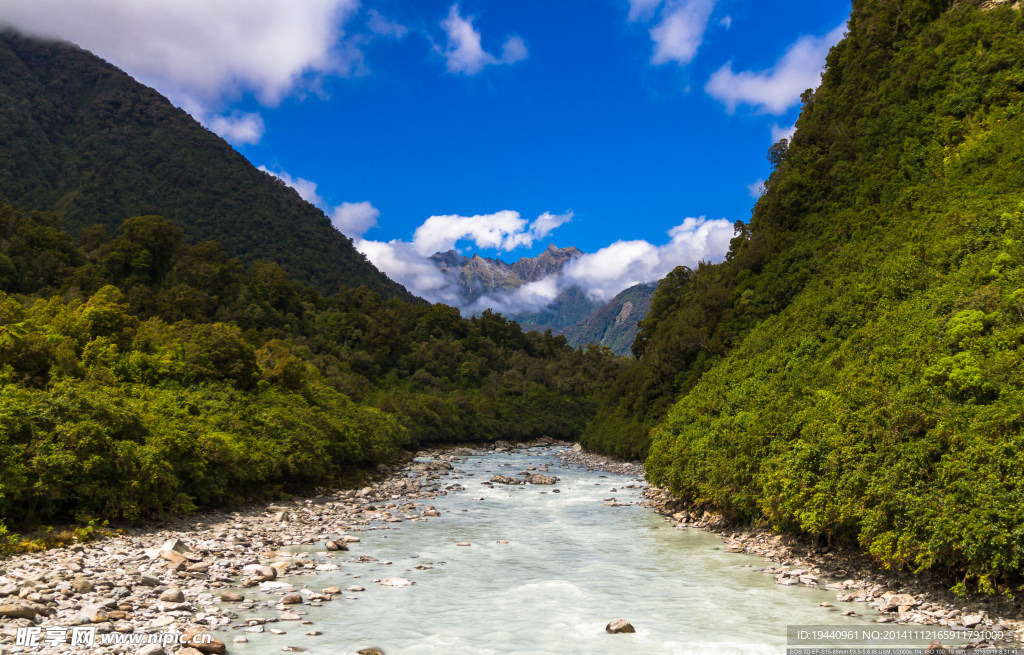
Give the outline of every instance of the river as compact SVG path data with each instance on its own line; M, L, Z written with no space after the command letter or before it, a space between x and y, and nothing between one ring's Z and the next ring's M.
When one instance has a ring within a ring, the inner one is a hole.
M820 607L821 601L835 601L835 593L821 589L781 586L759 571L767 562L753 555L726 553L720 537L699 530L674 528L649 509L639 506L642 480L562 465L549 448L468 457L446 484L459 483L466 488L432 501L443 516L426 521L396 523L357 533L361 540L339 558L340 570L282 580L319 591L329 586L366 588L320 606L295 606L312 625L283 621L265 625L285 630L287 634L245 634L250 643L229 645L231 654L264 655L281 652L284 646L304 648L313 655L342 655L375 645L388 655L466 654L726 654L785 653L787 624L868 625L875 613L861 602L852 606L865 617L842 617L844 607ZM482 486L494 473L514 476L529 466L547 466L560 480L556 486ZM624 618L637 628L635 634L607 634L604 625L616 618ZM372 581L397 576L414 581L411 587L385 587ZM266 606L243 615L275 617L278 612ZM246 596L271 601L278 597L245 589ZM376 558L375 562L351 563L361 553ZM613 497L621 506L606 506ZM306 636L313 629L322 635Z

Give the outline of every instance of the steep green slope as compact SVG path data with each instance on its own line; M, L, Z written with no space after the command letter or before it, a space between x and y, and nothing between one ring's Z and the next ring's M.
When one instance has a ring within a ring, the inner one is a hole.
M1006 5L984 12L971 3L855 1L848 37L832 50L821 88L807 95L793 143L775 146L769 155L776 167L748 226L740 226L725 264L676 273L660 286L634 349L641 361L610 398L590 434L597 435L615 419L633 426L651 424L643 409L660 408L672 397L679 399L654 431L648 464L649 476L696 506L718 509L731 517L858 544L886 566L943 572L961 581L962 588L1006 591L1019 585L1024 564L1024 361L1024 72L1024 17Z
M651 284L639 284L624 290L607 303L582 320L561 330L571 345L585 345L593 343L610 348L614 353L627 356L639 330L639 321L646 317L656 285Z
M302 200L292 188L258 170L222 140L158 94L93 55L68 44L39 41L0 31L0 190L0 194L21 207L52 209L74 236L98 222L112 231L131 215L161 214L179 223L189 241L218 240L230 254L246 261L261 259L278 262L293 276L325 293L335 293L340 285L351 287L365 285L383 295L410 298L409 293L379 272L353 248L349 239L335 230L321 211Z

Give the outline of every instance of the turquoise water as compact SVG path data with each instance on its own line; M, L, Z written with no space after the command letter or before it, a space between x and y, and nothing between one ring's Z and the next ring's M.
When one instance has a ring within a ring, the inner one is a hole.
M386 529L350 533L361 538L350 551L329 558L322 548L311 548L317 558L339 563L340 570L282 580L317 591L332 586L366 588L318 606L293 606L313 625L300 625L298 621L282 621L265 626L283 629L284 635L246 634L249 644L230 644L231 638L242 631L217 634L228 643L230 652L248 655L281 653L284 646L307 648L307 653L339 655L375 645L388 654L785 654L787 624L867 625L874 613L862 603L823 609L821 601L835 602L835 592L774 584L774 578L759 573L766 560L745 554L726 553L720 537L694 529L675 529L650 510L634 504L640 500L640 479L562 466L549 448L473 456L455 464L463 472L445 479L465 486L465 490L428 501L442 512L442 517L419 522L388 523ZM560 481L555 487L494 485L494 488L479 484L497 473L514 476L528 466L548 465ZM604 627L611 619L624 618L636 628L636 634L606 634ZM408 587L386 587L372 581L388 577L404 577L416 583ZM240 616L280 616L272 607L240 612ZM872 616L843 618L840 611L851 608ZM378 558L369 564L349 562L360 554ZM272 600L276 597L244 590L248 597ZM604 504L609 497L629 506L610 507ZM324 634L306 637L310 629ZM415 566L429 564L432 568L419 570Z

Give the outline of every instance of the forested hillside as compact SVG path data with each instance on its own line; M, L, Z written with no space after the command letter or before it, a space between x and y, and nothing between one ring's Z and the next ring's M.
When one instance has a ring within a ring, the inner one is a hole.
M0 178L0 195L21 207L53 211L71 234L77 237L97 223L112 233L130 216L158 214L177 222L189 241L217 240L230 255L248 262L259 259L277 262L292 276L329 295L344 287L366 286L387 297L413 298L404 288L385 277L354 249L349 239L334 229L325 215L276 178L258 170L228 144L160 95L94 55L71 45L25 38L11 31L0 31Z
M958 589L1007 592L1020 585L1024 552L1024 253L1024 17L1007 3L983 10L971 2L855 0L847 38L832 50L820 89L806 95L793 143L778 143L769 154L774 170L747 226L739 225L726 262L693 270L678 269L661 283L634 349L640 363L617 383L585 437L595 447L642 454L650 441L649 476L695 506L723 511L729 517L859 545L886 566L942 572L960 581Z
M452 307L384 299L366 288L346 289L328 298L295 281L277 264L257 261L247 267L215 242L189 244L177 224L158 216L132 217L110 238L102 230L86 229L77 245L52 213L24 212L0 202L0 508L0 516L12 529L65 519L137 519L333 482L420 443L491 441L499 439L576 438L593 408L592 395L618 371L622 363L594 349L586 352L566 346L564 338L528 333L491 312L467 321Z

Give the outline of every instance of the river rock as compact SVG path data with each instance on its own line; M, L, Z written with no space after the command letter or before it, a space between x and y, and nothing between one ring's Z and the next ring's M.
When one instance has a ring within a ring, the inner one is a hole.
M194 628L187 628L184 633L184 643L191 647L200 653L205 653L219 655L226 652L226 645L222 642L211 637L213 636ZM178 652L178 655L182 655L187 649Z
M377 647L369 647L357 651L357 655L385 655L384 651Z
M245 597L241 594L235 591L227 590L222 593L220 598L224 602L239 602L244 601Z
M334 595L340 594L342 590L339 587L333 586L324 589L321 591L325 594Z
M388 577L380 580L380 585L392 587L405 587L415 585L414 581L400 577Z
M978 625L982 623L983 619L983 615L979 614L975 614L971 615L967 615L963 616L960 622L964 627L969 628L973 628Z
M918 604L918 600L909 594L899 594L887 593L882 596L882 601L879 610L883 612L890 612L895 611L902 607L907 608L913 607Z
M524 480L507 476L501 475L495 475L491 478L491 482L508 485L523 485L527 483Z
M72 588L76 593L85 594L92 592L94 589L94 584L81 576L76 576L72 583Z
M348 545L342 540L333 540L325 542L326 549L330 551L345 551L349 550Z
M552 485L556 484L557 480L555 477L541 474L533 474L535 475L530 475L526 478L529 483L535 485Z
M159 595L158 599L165 602L178 603L184 602L185 598L181 589L176 587L170 587Z
M285 605L294 604L302 604L302 597L299 593L294 593L283 596L280 602Z
M100 623L106 621L108 617L102 607L95 605L86 605L81 608L79 616L80 620L84 623Z
M16 619L34 619L39 613L38 609L28 605L20 604L0 604L0 617Z
M634 627L624 619L615 619L605 626L605 631L610 634L629 633L635 633L636 631Z

